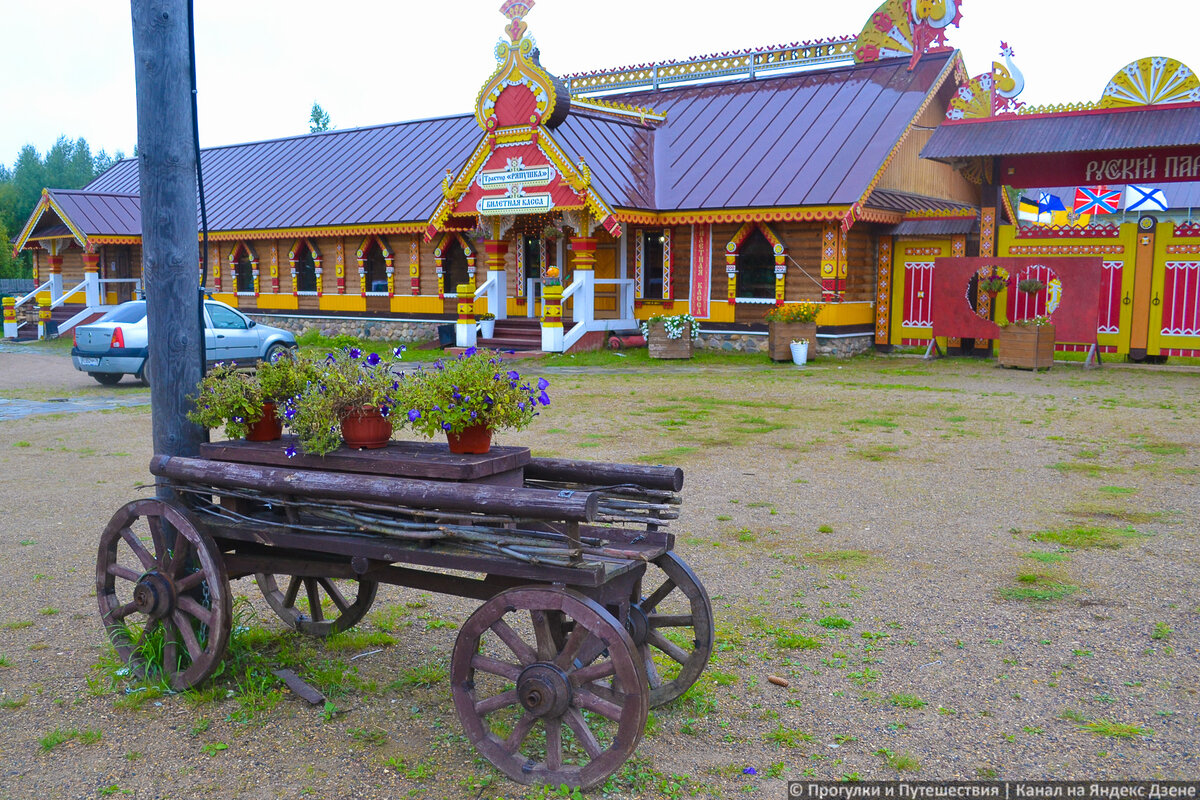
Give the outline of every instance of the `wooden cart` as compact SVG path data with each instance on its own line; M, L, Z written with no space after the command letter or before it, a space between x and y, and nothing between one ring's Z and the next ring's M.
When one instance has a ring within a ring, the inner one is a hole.
M639 743L649 709L678 697L698 678L709 660L714 636L711 603L698 578L673 551L673 536L662 528L677 515L684 475L680 469L531 458L527 448L499 447L482 456L452 456L443 445L397 442L376 451L341 450L324 457L286 457L282 444L235 441L203 445L200 458L154 457L150 471L166 480L181 500L139 499L118 510L102 534L97 565L97 595L102 622L119 655L144 675L148 650L160 648L163 676L176 690L196 686L218 670L231 632L231 580L253 575L269 606L293 629L319 636L351 627L368 613L380 582L483 600L461 627L451 658L450 683L455 707L469 740L483 756L517 782L595 786L623 764Z

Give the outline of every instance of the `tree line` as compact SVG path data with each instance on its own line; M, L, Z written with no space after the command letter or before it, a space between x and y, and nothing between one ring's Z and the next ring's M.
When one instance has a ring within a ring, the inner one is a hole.
M32 277L32 260L27 252L14 259L10 240L23 228L39 199L43 188L68 189L80 189L125 156L121 150L110 156L103 149L94 155L84 137L73 140L62 135L43 157L32 145L26 145L20 151L12 168L0 162L0 278Z

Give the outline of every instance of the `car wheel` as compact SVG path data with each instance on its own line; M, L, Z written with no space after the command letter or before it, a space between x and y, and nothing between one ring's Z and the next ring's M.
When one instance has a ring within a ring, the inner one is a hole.
M113 386L118 384L123 376L123 373L101 373L93 372L88 374L103 386Z
M141 368L135 377L147 387L151 386L151 375L149 358L145 359Z
M289 349L286 345L279 343L275 343L268 348L264 355L263 360L269 363L273 363L279 360L279 358L287 354Z

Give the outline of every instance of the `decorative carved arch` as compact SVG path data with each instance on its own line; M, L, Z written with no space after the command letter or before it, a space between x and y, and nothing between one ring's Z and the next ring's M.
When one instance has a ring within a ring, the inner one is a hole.
M474 284L476 260L476 254L468 239L459 232L450 231L443 234L433 252L435 269L437 275L438 289L439 296L443 296L446 292L445 278L443 267L445 256L452 241L457 241L461 246L467 261L468 282Z
M382 236L375 234L370 234L365 238L359 247L356 254L360 268L362 268L371 243L375 242L379 248L387 266L392 267L394 255L388 247L386 240Z
M760 231L772 247L775 263L775 298L778 305L784 301L784 291L787 251L781 240L768 225L761 221L755 220L744 224L726 245L726 268L728 279L727 301L732 304L736 301L737 279L737 259L742 246L751 233L756 229Z
M293 244L288 253L293 295L298 295L299 291L298 262L303 248L307 247L312 256L315 275L316 289L319 294L321 288L322 256L314 241L306 237L300 237Z
M251 269L252 293L256 295L259 293L259 264L257 254L248 242L240 239L230 251L228 261L233 281L233 288L235 292L240 293L244 291L241 287L238 278L237 266L243 255L249 260Z

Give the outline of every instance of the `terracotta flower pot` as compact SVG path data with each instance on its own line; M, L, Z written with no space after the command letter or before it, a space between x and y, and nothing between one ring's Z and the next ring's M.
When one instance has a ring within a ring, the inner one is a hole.
M342 418L341 425L342 437L347 447L355 449L377 449L385 447L390 439L392 432L391 422L375 407L364 407Z
M282 435L282 425L276 417L276 404L271 402L264 402L262 410L262 417L256 422L249 424L245 440L258 442L279 440Z
M450 452L458 454L484 454L489 452L493 430L483 424L465 428L461 433L446 432L449 445Z

